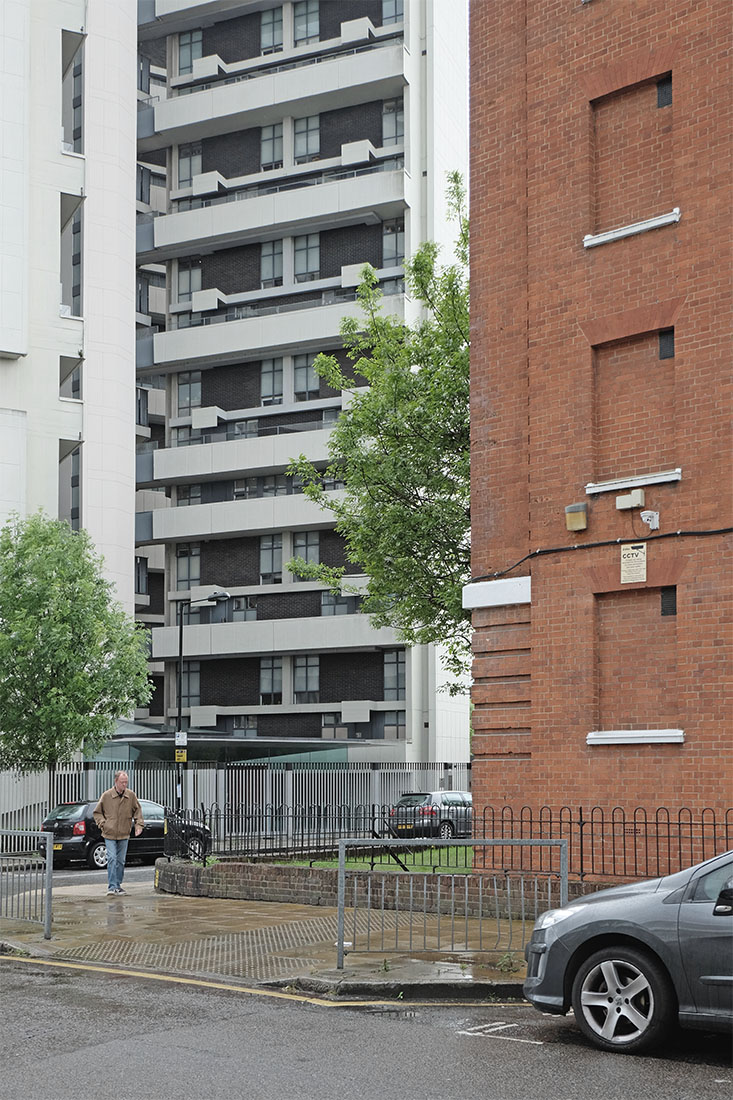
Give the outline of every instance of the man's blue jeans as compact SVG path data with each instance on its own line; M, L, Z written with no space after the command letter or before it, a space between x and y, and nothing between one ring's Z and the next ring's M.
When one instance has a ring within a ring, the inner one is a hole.
M115 890L121 888L124 871L127 848L130 838L118 839L105 838L107 856L108 890Z

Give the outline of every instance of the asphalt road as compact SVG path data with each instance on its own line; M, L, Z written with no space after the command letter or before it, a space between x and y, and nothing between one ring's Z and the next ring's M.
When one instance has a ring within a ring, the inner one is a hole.
M377 1005L361 1007L312 1003L251 993L41 964L37 960L0 961L3 1018L0 1030L0 1099L14 1100L93 1100L110 1096L118 1100L331 1100L552 1100L723 1100L731 1095L730 1043L726 1038L689 1032L652 1058L602 1054L587 1045L569 1020L545 1017L524 1006Z

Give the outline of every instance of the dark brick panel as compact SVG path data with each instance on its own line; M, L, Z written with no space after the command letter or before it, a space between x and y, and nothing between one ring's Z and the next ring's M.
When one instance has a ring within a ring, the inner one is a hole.
M223 660L201 661L200 670L201 705L238 706L259 705L259 658L232 658Z
M159 166L165 169L167 162L167 148L153 150L148 150L141 154L139 158L143 163Z
M309 409L305 407L295 412L260 419L260 427L272 426L273 427L312 422L319 422L322 418L322 410L318 409Z
M259 538L242 538L235 539L212 540L203 544L201 548L201 584L218 584L224 586L259 584Z
M218 367L203 372L201 378L202 406L206 407L214 405L226 410L256 407L260 402L260 362Z
M330 567L345 567L348 572L355 572L358 567L350 564L346 561L344 539L333 530L325 530L320 532L320 559L323 564Z
M217 288L226 294L245 292L260 288L260 244L254 244L223 250L202 257L202 289Z
M152 676L150 677L153 688L153 693L149 702L148 707L150 716L155 717L162 717L164 713L164 676Z
M375 27L381 25L382 19L382 0L326 0L321 0L319 15L319 36L321 41L339 37L341 33L341 23L366 16L370 18Z
M280 591L272 595L261 595L257 597L257 620L269 620L320 616L321 604L320 592L297 590L293 592Z
M148 611L151 614L163 614L165 609L165 578L163 573L155 572L148 572L148 593L150 600Z
M203 29L203 56L218 54L222 60L229 63L258 56L260 52L260 12L255 12L219 22Z
M381 267L382 247L382 231L380 225L356 225L325 231L320 234L320 269L321 279L339 275L342 266L368 263L377 268Z
M205 138L202 142L202 171L218 171L227 179L243 175L255 173L260 170L260 127Z
M368 139L377 147L382 146L382 101L377 101L320 113L320 153L322 158L334 157L340 154L342 144L352 141Z
M381 652L339 653L321 655L320 668L320 700L325 703L364 699L382 700L384 687L383 657Z
M321 719L319 713L303 713L305 714L263 715L258 716L258 736L276 738L321 738Z
M160 38L141 41L139 44L139 51L141 55L149 59L150 63L157 67L166 68L166 36Z
M204 482L201 488L201 502L204 504L233 500L233 481Z

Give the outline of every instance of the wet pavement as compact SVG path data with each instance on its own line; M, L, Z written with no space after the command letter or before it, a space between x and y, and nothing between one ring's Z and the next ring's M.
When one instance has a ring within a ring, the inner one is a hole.
M443 953L391 951L347 952L344 970L336 970L337 908L210 898L193 898L157 893L151 883L125 883L126 895L110 897L98 882L53 887L53 938L44 941L41 925L9 920L0 920L0 949L6 953L14 950L47 959L68 960L151 972L270 986L288 987L333 996L432 997L491 1000L521 997L521 973L503 975L490 965L497 960L488 953Z

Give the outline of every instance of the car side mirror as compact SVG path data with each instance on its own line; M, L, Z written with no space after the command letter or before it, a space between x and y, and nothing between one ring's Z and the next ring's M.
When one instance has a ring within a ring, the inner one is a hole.
M721 890L713 910L713 915L718 916L728 916L733 915L733 887L727 886Z

